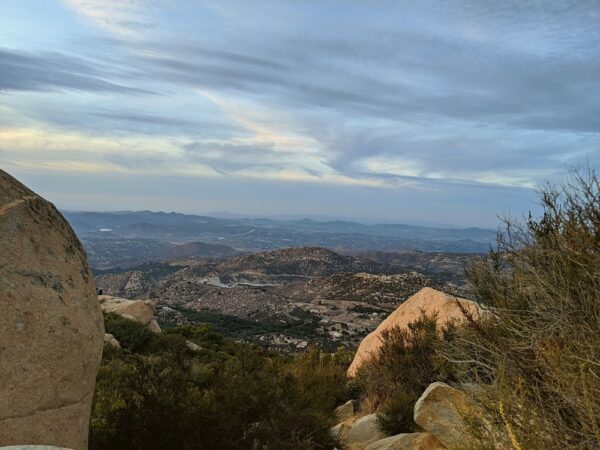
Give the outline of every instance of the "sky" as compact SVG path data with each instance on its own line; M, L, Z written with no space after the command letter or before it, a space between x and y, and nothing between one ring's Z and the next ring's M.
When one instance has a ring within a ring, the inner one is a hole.
M217 1L183 0L0 0L0 166L63 209L108 211L145 209L194 213L227 212L259 216L290 215L438 225L496 227L499 215L519 215L536 210L536 188L546 182L560 182L572 167L600 164L600 2L567 0L428 0L412 1L294 0Z

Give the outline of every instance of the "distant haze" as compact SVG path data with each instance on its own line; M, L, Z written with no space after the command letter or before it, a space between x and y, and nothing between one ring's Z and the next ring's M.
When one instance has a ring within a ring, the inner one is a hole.
M0 166L64 209L89 210L158 210L200 214L218 210L243 215L347 218L370 222L496 227L498 214L522 215L537 210L534 189L545 181L559 182L571 166L600 163L600 2L428 0L418 1L259 0L255 1L153 0L6 0L0 2Z

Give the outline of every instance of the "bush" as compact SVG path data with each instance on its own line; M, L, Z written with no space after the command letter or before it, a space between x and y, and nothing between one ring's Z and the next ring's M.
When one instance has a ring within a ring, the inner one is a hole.
M471 335L462 339L462 345L449 352L448 357L458 362L463 381L487 384L485 396L479 399L498 426L484 437L490 442L500 434L516 448L549 449L600 447L600 184L594 170L584 174L575 173L569 182L560 188L546 187L541 193L543 215L538 221L530 216L525 222L508 221L498 240L498 249L491 251L487 260L470 268L469 273L475 296L492 308L493 318L473 324Z
M104 315L105 328L106 332L112 334L119 342L122 348L128 350L135 352L143 351L150 342L153 336L153 332L149 330L146 326L132 320L126 319L115 313L108 313Z
M123 351L106 351L98 376L90 426L90 450L159 449L302 449L333 448L336 444L328 431L334 423L333 409L344 398L345 374L350 359L344 352L329 356L313 348L304 355L286 358L250 345L224 338L203 325L169 329L163 333L146 335L135 322L127 323L114 317L108 317L106 330L122 338ZM191 340L202 348L194 353L186 347L186 340Z
M454 337L454 324L448 324L442 331L438 330L436 323L437 316L424 314L405 328L393 328L383 333L381 346L370 364L363 365L359 370L356 382L362 392L362 402L368 410L377 411L380 428L391 435L406 432L416 431L417 427L413 419L414 404L429 384L436 381L453 381L452 365L440 356L440 349Z

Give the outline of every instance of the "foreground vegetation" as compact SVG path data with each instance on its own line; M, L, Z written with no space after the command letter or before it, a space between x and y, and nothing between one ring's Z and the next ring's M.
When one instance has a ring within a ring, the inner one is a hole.
M486 261L471 268L468 272L474 288L474 296L491 308L494 314L489 320L472 324L472 332L455 346L448 356L457 363L462 381L488 386L479 400L497 427L480 427L479 431L486 442L496 443L499 431L515 448L529 449L600 448L600 181L593 171L574 174L570 182L561 188L548 187L541 192L543 215L538 221L531 217L524 223L506 222L506 228L499 238L497 248Z
M466 315L466 325L450 323L441 330L436 329L436 317L424 315L405 329L394 329L384 334L377 358L361 368L356 379L348 383L345 374L350 356L342 351L332 356L312 349L302 356L285 357L226 339L204 326L188 326L170 329L158 336L131 321L110 315L106 318L107 330L121 342L123 350L107 348L98 378L91 425L90 449L314 449L335 447L328 430L333 423L332 408L351 397L359 398L363 412L377 411L381 427L390 434L417 431L412 417L414 404L427 386L435 381L478 386L471 393L482 414L469 420L470 431L481 449L505 448L526 449L600 448L600 181L592 171L584 176L575 175L572 183L560 189L547 188L540 194L544 213L539 221L531 217L524 223L508 221L498 240L498 248L468 270L474 297L489 308L489 314L478 320ZM201 347L200 351L189 350L188 339Z
M478 417L466 418L473 436L482 449L504 448L529 449L600 448L600 183L595 173L591 171L583 175L575 174L569 184L559 189L548 187L541 192L543 215L539 220L530 217L523 223L507 220L505 229L499 234L498 247L490 253L488 258L470 267L468 271L473 297L489 308L490 314L480 321L468 316L466 326L457 327L452 324L440 332L435 329L435 317L423 316L405 330L395 329L385 334L376 360L362 369L356 380L365 410L378 412L381 427L392 434L415 431L412 415L414 403L429 383L436 381L480 386L471 393L480 407Z
M333 424L333 408L347 397L344 378L349 356L342 352L330 356L312 348L302 356L285 358L250 345L224 338L205 325L174 328L156 335L139 324L111 314L106 316L106 329L120 341L122 349L106 346L101 368L98 375L90 428L90 450L118 449L307 449L332 448L336 445L328 431ZM200 349L190 350L188 341L195 343Z

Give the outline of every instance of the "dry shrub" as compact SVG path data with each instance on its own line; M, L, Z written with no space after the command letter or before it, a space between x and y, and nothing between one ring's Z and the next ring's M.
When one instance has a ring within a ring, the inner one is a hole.
M489 387L484 398L480 399L495 423L494 431L483 431L485 440L497 440L498 433L503 434L500 439L515 448L529 449L600 448L600 183L594 170L574 172L568 183L558 188L547 186L540 193L543 216L537 220L530 216L524 221L505 220L505 230L498 236L498 246L485 261L471 267L468 271L476 297L493 311L494 318L478 323L472 322L472 326L446 356L458 364L463 381L480 383Z

